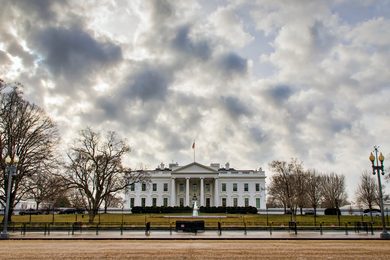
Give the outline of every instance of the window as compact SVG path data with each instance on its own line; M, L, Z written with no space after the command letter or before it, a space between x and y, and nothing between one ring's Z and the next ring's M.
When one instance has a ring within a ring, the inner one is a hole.
M245 198L245 207L248 207L249 205L249 198Z
M211 184L207 183L205 185L205 190L206 192L210 192L210 185Z
M237 191L237 183L233 183L233 191Z
M222 183L222 192L226 192L226 183Z
M182 192L184 192L184 183L180 183L179 187L179 191Z
M153 183L152 187L153 191L157 191L157 183Z
M163 191L166 192L168 191L168 183L164 183L163 187Z
M249 187L248 183L244 183L244 191L247 192L248 192L249 188Z
M184 207L184 198L180 198L180 207Z
M192 185L192 190L193 192L197 191L197 185L195 184Z
M146 206L146 198L141 198L141 206L144 207Z
M206 198L206 207L210 207L210 198Z
M256 207L259 208L260 208L260 198L256 198Z
M134 198L130 198L130 208L134 207L135 205L134 204L134 200L135 202Z
M168 198L164 198L163 201L163 205L164 207L168 207Z
M259 192L260 190L260 184L258 183L256 183L256 192Z
M146 191L146 184L144 183L142 183L142 191Z
M238 206L238 198L233 198L233 206L236 207Z
M222 198L222 207L226 207L226 198Z
M152 198L152 206L155 207L157 206L157 198Z
M134 183L130 185L130 191L135 191L135 187Z

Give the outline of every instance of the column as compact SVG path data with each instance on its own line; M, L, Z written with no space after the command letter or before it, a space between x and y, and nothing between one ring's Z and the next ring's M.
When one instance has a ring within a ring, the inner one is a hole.
M214 206L217 207L219 206L219 198L218 183L218 178L213 179L215 180L214 187Z
M172 178L171 181L171 205L172 207L176 206L176 194L175 187L176 189L175 185L176 187L175 182L175 178Z
M185 206L190 206L190 201L189 188L190 190L189 184L190 178L186 178L186 188L185 203L186 203Z
M204 203L204 178L200 178L200 206L205 206Z

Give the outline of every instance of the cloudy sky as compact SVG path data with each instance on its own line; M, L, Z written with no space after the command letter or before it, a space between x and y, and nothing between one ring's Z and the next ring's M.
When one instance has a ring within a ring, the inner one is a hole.
M305 167L325 172L335 172L346 175L347 187L351 200L362 171L371 169L368 156L374 145L380 145L385 157L390 158L390 1L386 0L256 0L211 0L185 1L151 0L58 1L50 0L0 0L0 75L6 82L18 81L25 85L26 98L44 108L58 124L65 143L71 143L73 136L81 129L90 126L97 130L115 130L132 146L131 156L126 162L133 168L143 167L154 168L161 162L185 164L193 161L192 142L196 138L196 156L199 163L229 162L232 167L244 169L268 168L268 163L273 160L288 160L293 156L303 161Z

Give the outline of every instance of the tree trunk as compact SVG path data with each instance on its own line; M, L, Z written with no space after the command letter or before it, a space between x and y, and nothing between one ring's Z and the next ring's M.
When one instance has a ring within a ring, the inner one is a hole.
M89 218L89 222L91 225L94 221L95 215L96 217L96 214L93 210L88 212Z

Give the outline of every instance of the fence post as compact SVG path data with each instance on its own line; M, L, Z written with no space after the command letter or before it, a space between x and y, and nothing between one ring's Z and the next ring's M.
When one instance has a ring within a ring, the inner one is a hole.
M123 235L123 222L120 227L120 234Z
M349 224L345 223L345 235L348 235L348 225Z
M272 226L273 222L271 222L270 227L270 235L272 235Z
M321 222L320 225L320 235L323 235L323 222Z
M370 221L371 235L374 235L373 227L373 223L371 222Z
M96 235L100 234L99 233L99 224L97 224L96 227Z
M221 222L218 222L218 231L220 237L222 234L222 229Z

